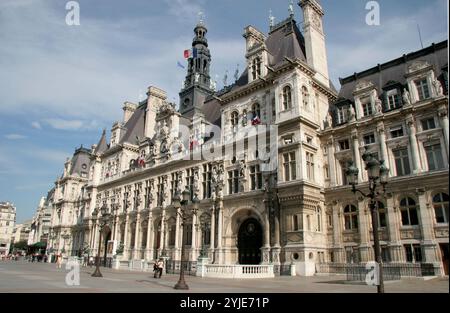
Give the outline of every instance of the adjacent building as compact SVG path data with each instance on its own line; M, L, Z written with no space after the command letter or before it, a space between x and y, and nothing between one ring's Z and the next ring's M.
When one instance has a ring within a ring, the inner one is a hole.
M123 107L123 120L112 125L109 141L105 130L97 144L88 149L80 147L65 164L63 173L55 183L52 205L52 218L48 248L71 255L97 254L100 241L100 255L105 258L115 256L119 263L127 268L144 268L145 264L161 256L180 261L183 244L188 260L195 261L203 253L211 264L273 264L279 272L285 265L294 264L299 275L313 275L324 264L363 263L373 259L370 215L367 201L354 195L346 180L345 171L350 161L360 169L358 181L361 188L367 188L368 179L362 158L364 151L375 152L391 171L386 193L376 199L384 261L407 264L428 263L440 274L448 272L448 81L447 40L340 80L342 88L338 92L329 79L322 7L317 0L300 0L304 22L300 30L291 8L289 17L277 24L271 19L269 32L265 33L250 25L244 29L246 69L219 92L210 75L210 66L213 59L208 45L206 24L201 20L194 29L193 49L178 106L168 101L166 92L156 87L149 87L146 100L136 103L126 102ZM188 201L179 203L183 191Z
M11 245L11 239L16 220L16 209L12 203L6 202L0 202L0 256L9 254L10 249Z
M45 243L48 241L48 237L51 224L52 211L53 207L54 192L54 188L47 193L47 197L42 197L40 201L35 215L32 220L31 226L31 230L28 244L30 245L35 244L40 242Z

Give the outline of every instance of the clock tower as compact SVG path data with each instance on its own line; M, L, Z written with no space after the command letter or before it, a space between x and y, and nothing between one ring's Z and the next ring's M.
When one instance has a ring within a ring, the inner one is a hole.
M330 87L327 59L327 54L326 50L325 37L323 29L323 20L324 12L320 4L319 0L299 0L298 4L303 9L304 24L303 28L305 41L307 63L316 71L316 78L327 87Z

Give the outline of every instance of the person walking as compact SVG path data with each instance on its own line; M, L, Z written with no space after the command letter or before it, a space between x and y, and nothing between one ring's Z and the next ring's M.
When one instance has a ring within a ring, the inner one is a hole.
M162 258L158 261L157 266L158 279L159 278L161 278L164 267L164 260Z
M56 258L57 268L59 269L61 268L62 262L62 256L60 252L58 255L57 253L57 260Z

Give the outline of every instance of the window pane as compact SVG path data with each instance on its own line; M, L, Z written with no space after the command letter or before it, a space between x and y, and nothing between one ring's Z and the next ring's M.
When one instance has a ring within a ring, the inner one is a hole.
M414 208L410 208L409 210L410 220L411 224L409 225L417 225L419 224L418 219L417 210Z
M402 225L410 225L409 222L408 211L406 209L402 209L401 211L402 221Z

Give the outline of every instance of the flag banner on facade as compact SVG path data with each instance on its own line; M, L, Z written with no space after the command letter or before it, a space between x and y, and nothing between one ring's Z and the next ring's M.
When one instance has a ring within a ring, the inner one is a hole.
M184 50L184 58L187 59L192 58L196 58L197 56L197 49L195 48L191 48L193 49Z

